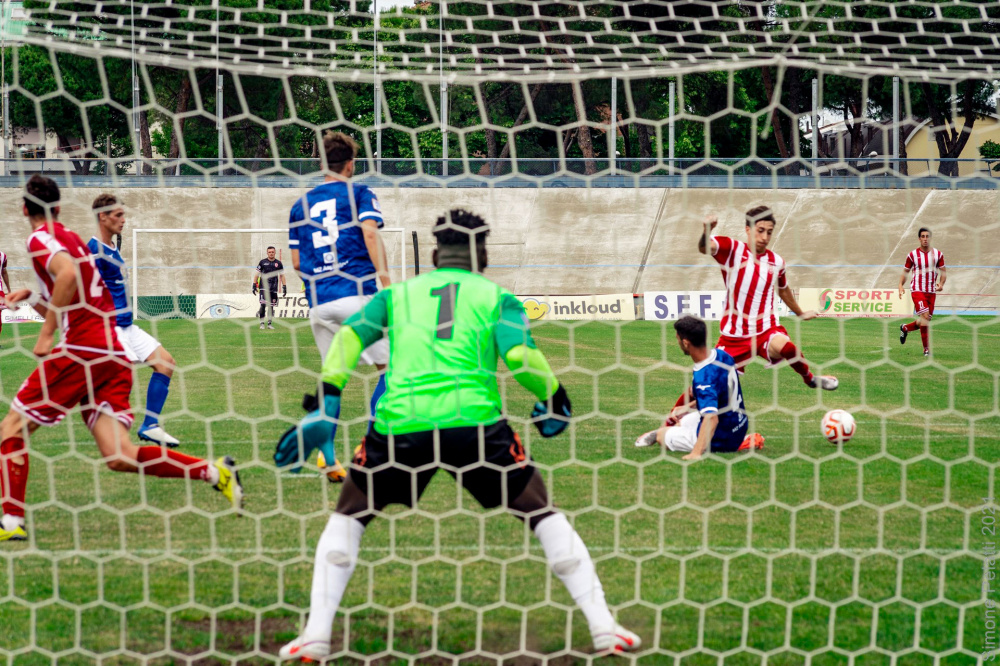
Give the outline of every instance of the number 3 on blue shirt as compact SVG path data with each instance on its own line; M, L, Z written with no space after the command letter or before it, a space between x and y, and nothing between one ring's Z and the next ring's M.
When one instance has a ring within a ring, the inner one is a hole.
M325 229L313 231L312 236L312 243L315 248L326 247L336 244L339 234L339 228L337 218L337 200L325 200L313 204L310 209L310 218L322 224Z

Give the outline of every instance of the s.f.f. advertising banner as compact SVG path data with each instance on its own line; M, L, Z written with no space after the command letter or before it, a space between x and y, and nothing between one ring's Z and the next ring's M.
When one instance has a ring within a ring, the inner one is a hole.
M645 320L662 321L675 320L686 315L694 315L706 321L720 321L724 315L727 291L723 290L712 290L708 291L668 291L644 292L643 297L644 316ZM775 296L774 303L778 316L787 316L790 312L783 302Z
M644 319L658 321L676 320L685 315L694 315L704 320L715 321L720 320L724 312L726 290L692 292L679 291L645 292L643 298Z
M624 294L562 296L519 296L531 321L546 320L635 320L634 299L632 293Z
M20 323L43 323L44 320L29 304L22 303L15 309L6 308L0 311L0 318L3 324Z
M816 310L821 316L844 317L888 317L907 316L912 312L911 300L904 293L904 299L900 298L897 290L891 289L826 288L822 289L804 288L799 291L798 303L805 310Z
M260 307L259 297L251 293L244 294L199 294L196 298L196 310L198 318L224 319L229 318L256 318ZM286 296L278 296L278 304L274 308L274 318L309 318L309 310L306 297L303 293Z

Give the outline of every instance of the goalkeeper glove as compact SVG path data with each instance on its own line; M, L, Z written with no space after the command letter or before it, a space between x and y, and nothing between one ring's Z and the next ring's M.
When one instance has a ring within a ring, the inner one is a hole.
M303 398L303 408L308 412L298 425L294 426L285 432L278 441L274 455L274 462L278 468L292 466L292 472L298 473L303 463L310 458L313 451L319 449L328 461L336 460L332 439L336 426L335 420L340 417L340 389L331 384L324 383L319 397L315 394L306 394Z
M533 421L542 436L548 438L553 437L561 433L568 427L572 412L571 403L564 388L561 384L554 394L547 401L552 407L550 412L546 402L536 402L532 414Z
M282 296L287 296L287 285L282 285Z
M254 283L252 288L252 292L255 296L256 295L258 291L258 287L257 283Z

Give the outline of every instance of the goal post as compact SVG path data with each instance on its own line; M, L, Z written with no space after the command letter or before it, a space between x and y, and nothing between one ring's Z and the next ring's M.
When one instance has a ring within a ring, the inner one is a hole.
M128 264L132 309L137 318L144 318L139 299L160 296L173 299L183 295L238 293L245 291L246 279L253 272L256 261L265 256L265 249L269 243L278 248L286 265L285 273L287 283L297 275L292 265L287 240L288 228L253 228L249 229L219 228L133 228L131 236L132 261ZM406 279L408 258L406 231L403 227L383 227L380 232L389 262L388 271L393 282ZM223 255L223 261L231 261L220 265L206 264L202 258L190 255L196 250L203 254L213 252L203 244L192 244L190 239L214 235L216 240L247 235L260 240L261 248L255 248L253 243L248 251L244 245L221 242L222 246L229 245L229 251ZM168 239L157 247L159 258L156 263L143 263L152 260L143 251L142 237L150 237L164 234ZM174 271L188 273L183 279L173 275L143 278L143 273ZM181 256L191 261L172 262L168 251L172 252L174 257ZM177 308L166 304L162 311L175 313ZM289 291L295 291L289 283Z

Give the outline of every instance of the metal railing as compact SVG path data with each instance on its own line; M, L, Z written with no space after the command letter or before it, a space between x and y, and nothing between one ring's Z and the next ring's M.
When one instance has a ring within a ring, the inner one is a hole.
M676 158L672 160L641 158L618 158L612 162L605 158L553 158L493 159L387 158L375 159L358 157L355 174L394 177L422 176L438 178L483 177L610 176L817 176L922 176L975 175L1000 178L1000 159L912 158L893 160L882 156L838 159L791 158L786 160L775 158ZM322 168L321 160L314 158L260 159L242 158L219 160L215 158L182 160L119 158L115 159L53 157L37 159L0 160L0 175L16 176L36 173L79 176L145 175L162 177L187 176L319 176ZM941 165L953 166L954 174L941 173Z

